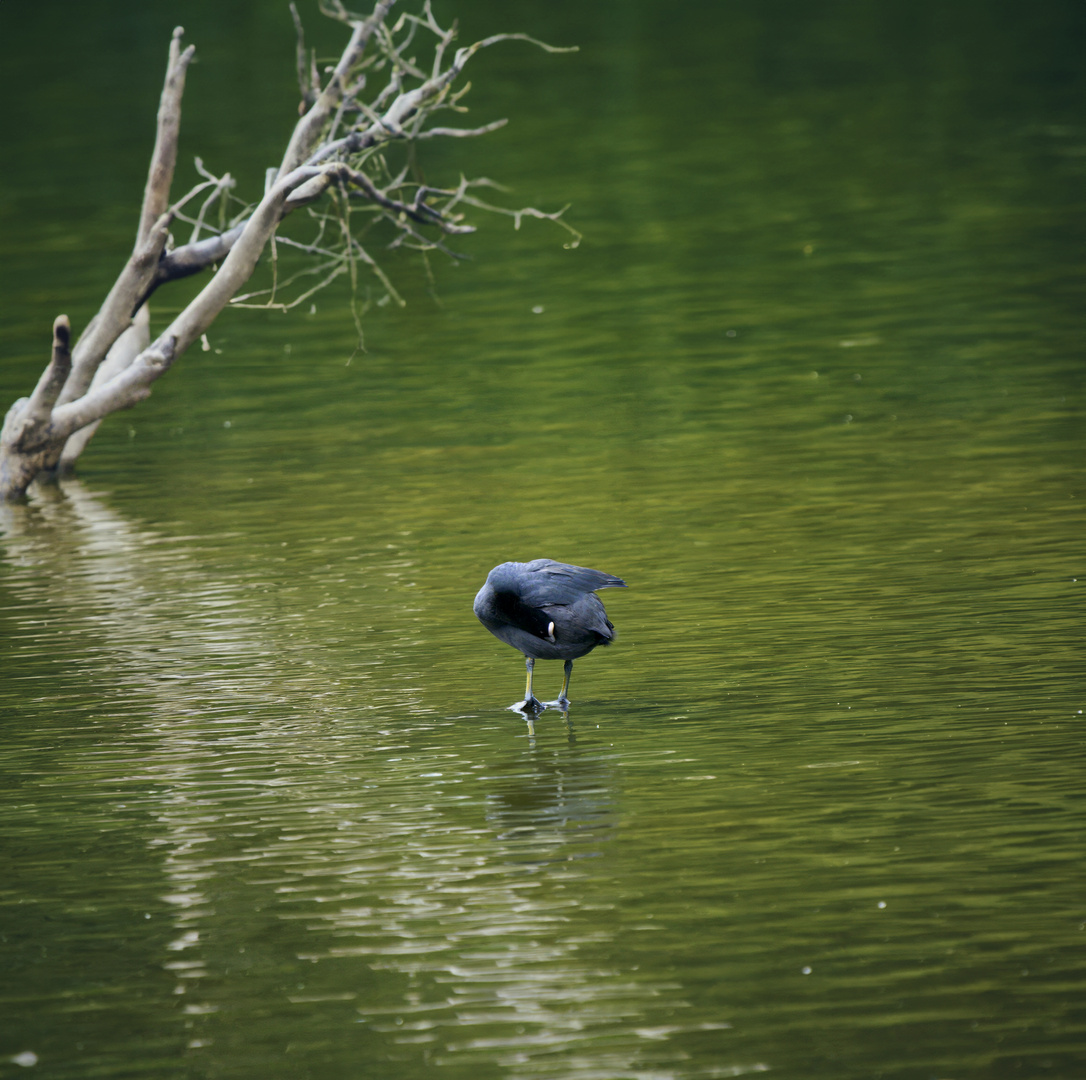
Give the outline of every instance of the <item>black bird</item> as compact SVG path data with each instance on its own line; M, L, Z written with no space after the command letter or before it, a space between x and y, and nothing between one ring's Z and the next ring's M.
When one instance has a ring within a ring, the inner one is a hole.
M567 694L574 659L584 656L597 646L611 644L615 631L595 590L611 587L627 587L620 578L596 570L545 559L537 559L527 563L506 562L491 570L473 605L474 613L490 632L525 655L527 670L526 699L511 707L522 710L540 710L545 706L532 695L533 670L536 659L561 659L565 660L563 688L556 703L561 709L569 705Z

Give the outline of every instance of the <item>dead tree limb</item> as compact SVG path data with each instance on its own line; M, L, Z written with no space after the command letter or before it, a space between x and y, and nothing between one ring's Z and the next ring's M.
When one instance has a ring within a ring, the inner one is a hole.
M194 46L182 47L183 29L173 31L158 113L156 139L143 198L134 248L99 310L70 349L70 325L65 315L54 322L52 357L31 396L14 402L0 430L0 501L20 498L35 477L73 466L103 417L147 398L152 386L228 306L261 306L243 302L267 295L265 306L288 309L344 273L354 282L359 264L369 268L391 297L402 304L385 271L352 228L361 220L368 243L383 229L385 246L447 251L443 239L476 230L464 217L466 207L512 214L517 227L524 216L546 218L566 228L575 247L580 235L556 213L492 207L469 193L474 188L496 184L463 179L454 187L429 186L420 179L416 160L403 152L415 143L438 137L468 138L494 131L506 122L500 119L474 128L440 126L431 122L442 111L465 111L453 86L468 61L480 49L503 41L524 40L553 52L562 51L520 34L495 35L449 54L456 29L440 27L427 0L420 14L405 14L392 26L387 20L397 0L378 0L367 17L350 14L339 0L322 0L321 12L349 26L351 37L322 87L313 55L307 55L300 16L291 4L298 40L296 59L302 105L279 167L268 169L264 195L252 206L238 201L230 174L214 175L196 159L203 180L171 204L186 73L194 55ZM314 236L271 246L314 260L314 265L287 277L283 285L238 296L286 218L293 213L310 223ZM151 341L148 299L160 286L214 267L205 288ZM286 300L275 294L307 274L319 274L319 284ZM191 242L174 247L170 230L179 221L193 226ZM419 61L420 42L428 41L433 54L428 64ZM184 209L191 200L197 208L195 219ZM209 220L217 207L218 226Z
M181 105L187 69L195 53L195 47L191 45L181 51L182 27L176 27L170 45L166 80L161 97L157 121L157 134L143 200L137 243L147 240L155 223L167 210L176 163L181 114Z

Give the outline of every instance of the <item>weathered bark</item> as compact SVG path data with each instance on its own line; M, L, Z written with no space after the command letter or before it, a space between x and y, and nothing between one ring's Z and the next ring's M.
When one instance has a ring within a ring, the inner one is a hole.
M325 283L363 263L396 295L380 268L350 230L347 195L395 230L394 246L447 249L420 231L431 228L446 236L475 231L462 221L462 205L495 210L469 193L474 184L466 180L449 190L418 184L407 167L391 177L386 159L368 165L377 148L394 141L483 134L505 123L501 120L471 130L424 125L434 111L461 108L449 89L469 58L481 47L524 35L499 35L458 50L451 62L444 59L455 32L439 27L426 0L421 16L406 15L391 29L384 23L396 0L379 0L365 20L350 15L338 0L328 0L323 12L351 26L351 37L322 90L313 63L306 65L300 21L292 6L299 37L298 68L303 107L279 167L270 169L263 199L219 230L210 229L203 217L213 201L224 207L233 182L228 173L214 178L197 159L197 168L207 179L171 206L170 194L176 163L183 91L194 47L182 48L183 29L173 31L157 122L157 136L146 183L134 249L99 310L71 350L68 318L60 315L54 324L53 356L32 395L11 405L0 433L0 500L20 498L37 475L72 468L104 416L136 404L151 394L151 387L229 304L247 299L238 295L285 216L332 193L332 212L314 212L319 237L308 245L281 239L324 262ZM207 285L154 341L150 341L148 298L164 283L194 274L217 265ZM435 39L432 69L426 74L399 50L416 41L416 30ZM386 85L363 102L366 74L378 70L365 55L370 45L384 53ZM194 223L191 242L171 249L171 228L180 220ZM210 188L194 222L182 212L187 201ZM559 215L527 209L502 213L559 219ZM275 302L275 286L267 306L286 308L296 303ZM325 232L335 233L337 247L329 249Z

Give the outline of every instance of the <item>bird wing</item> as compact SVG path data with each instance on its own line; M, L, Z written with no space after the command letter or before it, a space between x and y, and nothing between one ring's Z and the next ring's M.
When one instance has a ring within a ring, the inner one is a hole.
M586 594L602 588L615 587L626 587L626 583L618 577L593 569L562 563L547 559L537 559L523 565L529 572L523 584L522 600L525 604L540 608L574 603Z

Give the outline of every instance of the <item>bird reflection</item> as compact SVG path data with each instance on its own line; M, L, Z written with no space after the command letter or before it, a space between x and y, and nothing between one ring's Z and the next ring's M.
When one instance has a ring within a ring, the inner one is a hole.
M526 723L529 745L534 749L537 744L535 722L538 714L532 711L524 711L523 715ZM574 746L577 741L576 732L569 716L569 709L559 710L567 738L568 745Z
M516 861L544 862L561 861L598 854L598 843L609 838L614 819L613 779L606 763L591 755L570 754L556 746L550 753L541 752L532 756L529 770L518 764L510 773L490 777L486 805L486 819L499 839L515 844L508 854Z

